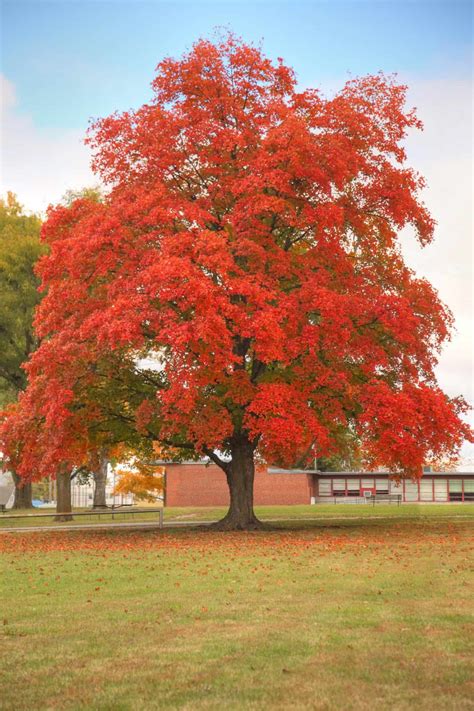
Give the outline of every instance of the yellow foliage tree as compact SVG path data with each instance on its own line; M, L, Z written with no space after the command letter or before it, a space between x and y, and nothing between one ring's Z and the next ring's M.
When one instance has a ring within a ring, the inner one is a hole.
M157 498L164 490L164 467L149 465L139 462L133 464L133 468L118 470L119 480L114 489L114 494L120 494L124 495L133 494L139 501L155 502Z

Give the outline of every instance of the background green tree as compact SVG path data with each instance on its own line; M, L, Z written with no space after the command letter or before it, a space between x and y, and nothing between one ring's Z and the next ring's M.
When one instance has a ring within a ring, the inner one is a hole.
M37 345L32 325L34 310L41 297L38 291L39 281L34 271L34 266L41 255L45 253L46 248L40 241L41 220L39 215L27 215L14 194L9 192L6 199L0 199L0 408L16 400L20 391L26 387L26 374L22 366ZM19 479L13 472L16 485L15 508L31 507L31 484L18 487Z

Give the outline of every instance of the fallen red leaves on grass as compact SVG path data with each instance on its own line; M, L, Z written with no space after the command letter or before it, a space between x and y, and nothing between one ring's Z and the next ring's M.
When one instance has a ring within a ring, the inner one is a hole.
M459 543L458 532L448 529L441 531L424 531L421 536L419 528L394 527L387 531L376 531L368 529L362 531L325 529L317 531L278 531L251 533L223 533L206 531L174 533L154 531L105 531L51 532L6 533L0 536L0 553L19 555L23 554L47 552L80 552L104 556L113 552L134 553L156 551L182 553L191 552L199 556L223 551L233 557L255 553L270 557L283 554L297 556L305 550L316 548L319 555L350 547L353 553L363 552L370 548L387 550L387 557L396 558L400 549L421 545L455 546ZM463 543L472 542L474 536L462 535Z

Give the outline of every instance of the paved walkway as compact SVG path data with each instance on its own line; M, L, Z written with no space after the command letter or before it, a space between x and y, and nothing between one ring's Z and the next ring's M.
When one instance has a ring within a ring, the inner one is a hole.
M34 526L0 527L0 533L25 533L52 531L98 530L115 529L122 529L126 528L133 529L160 529L158 521L143 521L141 522L123 522L119 523L113 522L108 523L84 524L62 524L38 526ZM170 528L203 525L208 525L215 521L203 521L187 522L165 522L162 528Z

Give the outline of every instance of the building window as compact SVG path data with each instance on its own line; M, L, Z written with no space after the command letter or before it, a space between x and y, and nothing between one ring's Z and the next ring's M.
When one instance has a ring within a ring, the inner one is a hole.
M423 478L420 482L420 501L433 501L433 479L427 479Z
M360 496L360 481L358 480L352 480L352 481L348 479L347 482L347 495L350 496Z
M346 479L334 479L332 483L333 485L333 495L338 497L345 496L346 487L345 480Z
M396 482L395 480L391 480L390 483L390 493L393 494L397 494L402 495L403 493L403 486L402 481Z
M323 479L319 480L319 495L322 496L330 496L331 494L331 483L330 479Z
M462 501L462 480L449 480L449 501Z
M474 501L474 480L464 480L464 501Z
M438 479L436 478L434 482L435 501L447 501L447 479Z
M389 493L389 484L388 479L377 479L375 480L376 486L376 494L384 494L384 495Z
M418 482L409 481L405 481L405 501L409 501L413 502L418 500Z

